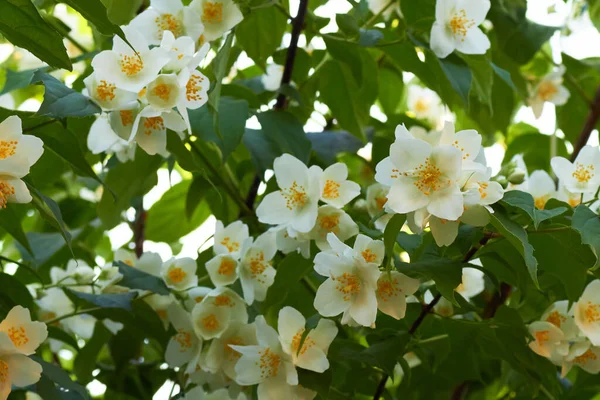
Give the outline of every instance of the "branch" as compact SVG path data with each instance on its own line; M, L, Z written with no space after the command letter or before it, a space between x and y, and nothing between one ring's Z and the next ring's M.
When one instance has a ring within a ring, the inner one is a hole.
M432 311L435 306L441 299L441 295L437 294L431 302L423 307L420 313L411 326L408 332L412 335L415 333L426 317ZM461 263L468 263L482 246L484 246L494 235L488 234L476 245L471 248L465 255ZM374 395L373 400L379 400L383 394L387 380L389 376L385 373L378 385ZM500 305L496 306L493 312L504 302L505 298ZM507 297L510 292L510 286L507 285L509 289L508 289Z
M289 84L291 81L297 50L299 37L301 32L304 27L304 22L308 5L308 0L300 0L297 16L292 19L292 30L290 44L287 53L281 82L281 86ZM251 211L253 209L261 179L260 175L256 173L245 200L245 204ZM276 110L284 110L287 106L287 99L285 94L280 93L277 98L276 103L273 108Z
M145 229L145 225L147 213L144 209L143 204L143 198L140 198L139 203L136 207L136 215L133 228L134 237L135 251L137 258L141 257L144 251Z
M579 136L577 141L574 145L574 149L571 157L571 161L574 161L577 157L582 148L586 145L593 130L600 117L600 87L597 88L596 94L593 101L590 105L590 110L584 126Z

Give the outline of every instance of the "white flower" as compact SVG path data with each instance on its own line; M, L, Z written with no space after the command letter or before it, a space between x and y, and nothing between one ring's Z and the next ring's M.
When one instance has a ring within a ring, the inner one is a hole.
M258 400L277 399L295 399L293 386L298 385L298 375L291 358L282 348L277 332L267 324L263 316L258 316L255 321L258 345L248 346L241 346L231 345L231 347L242 355L235 367L237 377L236 382L243 386L258 384Z
M83 81L86 87L86 92L83 93L89 97L105 111L110 111L134 108L137 104L137 94L133 92L127 91L116 87L114 83L103 79L99 80L94 72L87 77Z
M441 316L446 317L451 317L454 313L454 308L452 303L444 297L441 297L433 309L435 313ZM434 298L433 294L428 290L424 294L423 299L426 304L430 304Z
M294 251L296 251L301 254L305 258L310 258L310 243L311 241L309 233L300 233L288 226L281 225L277 227L271 228L271 231L275 232L276 238L277 249L285 254L288 254Z
M217 220L216 223L213 248L216 255L227 254L236 259L240 258L240 251L244 242L249 238L249 231L247 225L240 221L236 221L225 227L221 221Z
M163 266L163 261L158 253L148 252L144 252L139 259L135 260L132 266L137 269L154 276L161 277L161 273ZM126 260L132 260L128 258L129 259L121 260L127 264Z
M230 379L236 380L237 375L235 371L235 366L242 355L229 345L244 346L257 345L256 332L255 323L249 324L237 322L231 324L227 330L218 338L213 339L207 352L205 358L205 367L214 374L221 369Z
M10 116L0 123L0 209L5 208L7 203L26 203L31 202L32 198L25 183L20 179L29 173L31 166L37 162L43 153L43 143L39 138L29 135L23 135L21 120L18 116Z
M165 262L162 267L161 276L169 288L176 290L181 291L197 286L198 280L196 273L197 267L196 261L191 258L185 258L177 259L173 258Z
M202 346L202 340L196 336L190 316L183 308L176 303L172 303L167 310L168 318L177 333L171 338L167 346L165 354L165 361L172 367L179 367L188 362L199 352Z
M205 393L202 386L198 386L186 392L186 393L182 400L248 400L245 394L240 392L237 396L231 396L228 390L225 388L218 389L210 393Z
M366 198L367 210L370 217L374 217L384 210L387 202L387 196L389 192L389 186L378 183L368 186ZM383 231L389 221L393 216L393 214L384 214L375 221L375 227L380 230Z
M333 321L326 319L320 319L315 329L309 331L301 347L300 346L302 338L304 334L306 321L302 314L292 307L287 306L280 310L279 314L278 323L279 339L283 349L288 355L290 355L295 366L305 369L321 373L329 368L329 362L327 358L327 354L330 344L338 333L338 329Z
M223 287L212 290L207 294L201 302L195 305L192 311L192 318L196 334L206 340L220 337L228 328L232 323L237 322L246 323L248 318L246 307L244 301L234 292L230 289Z
M488 38L478 26L483 22L490 8L490 0L484 0L473 1L465 0L437 0L436 5L435 21L432 27L430 42L431 48L438 57L445 58L455 50L457 50L465 54L484 54L490 47L490 42Z
M193 39L187 36L184 36L176 38L170 31L165 31L159 46L168 53L170 60L163 68L163 71L178 72L188 65L194 57L196 45Z
M326 205L319 207L318 212L317 221L310 233L310 237L315 240L317 247L321 250L326 250L330 248L329 244L327 240L327 235L331 233L335 234L342 242L358 234L359 230L358 226L347 213L342 210L329 205Z
M127 131L122 130L115 131L111 125L112 120L125 118L125 122L129 121L127 118L134 110L122 110L109 113L104 113L100 114L91 126L87 139L87 146L93 154L99 154L104 152L117 154L118 159L123 162L133 158L130 154L130 146L128 139L131 133L131 128ZM133 125L133 119L131 119L131 125ZM124 136L119 136L120 132ZM120 124L124 124L121 120Z
M146 85L155 79L162 67L167 64L169 58L165 51L159 47L149 49L149 44L144 35L135 29L127 26L122 28L127 39L135 51L119 37L115 35L113 39L113 50L106 50L96 55L92 61L92 66L98 80L114 83L118 88L137 93Z
M428 143L422 140L409 137L397 137L390 149L390 157L383 160L377 165L377 181L383 184L391 186L388 196L387 207L397 213L409 213L425 207L428 212L440 218L451 220L457 220L463 212L463 198L458 182L462 174L461 168L463 155L461 151L452 145L440 145L433 147Z
M196 304L200 303L206 296L209 293L214 289L207 287L196 287L187 291L188 298L185 303L187 309L190 311L194 308Z
M574 365L578 366L585 371L591 374L598 374L600 371L600 347L590 345L589 341L576 340L570 347L568 355L564 359L561 377L562 376L563 378Z
M573 193L595 193L600 185L600 154L597 147L588 146L582 148L574 163L562 157L554 157L551 161L552 168L554 172L566 189Z
M25 355L18 351L10 337L5 332L0 332L0 399L6 400L11 392L12 386L19 387L26 387L34 384L39 381L42 371L42 366Z
M175 107L180 96L182 88L176 74L160 74L151 82L147 86L145 92L145 99L147 102L154 110L163 112L168 111Z
M208 273L213 284L217 287L230 285L236 281L238 277L238 260L227 253L217 255L207 262L205 266Z
M534 89L528 101L533 111L536 118L540 118L542 114L545 103L549 102L559 106L564 104L568 101L570 94L568 90L562 85L563 81L563 76L566 70L562 65L555 70L551 72L544 77L542 79Z
M274 167L275 177L279 186L280 190L268 194L262 201L256 211L259 221L263 223L276 225L283 224L288 224L295 230L302 233L307 233L314 227L317 218L320 189L319 185L321 170L318 166L307 168L305 164L296 158L288 154L284 154L274 160Z
M378 309L384 313L398 320L404 318L406 310L406 297L412 295L418 290L420 283L417 279L411 278L397 271L382 272L377 282L377 299Z
M377 311L377 302L376 295L377 283L380 273L377 263L365 261L362 257L355 257L354 251L340 242L334 234L330 233L327 238L333 250L322 252L316 255L314 260L316 272L328 278L318 289L314 301L314 306L321 315L329 317L345 313L345 317L350 317L362 326L370 326L375 322ZM335 253L342 248L346 249L342 252Z
M269 64L266 69L266 74L261 76L261 81L266 91L277 91L280 87L284 69L283 66L276 64Z
M541 321L536 321L529 325L528 328L531 335L534 339L529 343L529 347L537 354L547 358L550 358L552 354L564 339L564 335L560 328L549 322Z
M460 185L464 194L465 207L468 209L477 206L489 206L501 200L504 194L504 190L499 183L491 180L491 168L481 166L481 169L464 173Z
M204 30L203 25L200 20L200 16L195 10L190 7L183 6L180 0L151 0L149 8L145 10L131 21L130 26L136 29L144 34L150 44L158 46L168 30L176 38L183 36L189 36L193 43L197 42Z
M203 36L205 41L212 41L221 37L223 34L231 29L243 20L243 16L237 5L231 0L216 0L212 1L206 0L193 0L189 7L193 9L201 16L201 20L204 25L204 31Z
M130 141L135 137L136 143L147 153L151 155L159 154L164 156L168 154L166 149L167 139L167 128L178 133L185 131L187 127L183 118L176 111L159 111L150 106L141 110L135 119L131 133Z
M238 269L244 297L245 301L249 305L253 304L254 300L261 301L265 300L268 288L274 283L276 272L272 265L271 261L276 254L277 248L275 234L272 232L265 232L257 238L253 243L251 239L246 240L242 248L240 264Z
M407 108L419 119L429 121L435 129L443 119L445 109L437 93L428 88L426 88L413 84L408 87ZM421 135L422 132L426 133L425 129L417 129L414 131ZM415 127L411 128L411 134L413 131ZM424 140L424 138L418 137Z
M458 287L455 288L455 291L461 295L467 300L469 300L474 297L481 293L485 288L484 276L483 272L478 269L466 267L462 269L462 280Z
M523 190L532 195L534 200L534 204L537 209L543 209L548 200L556 195L556 189L554 181L546 171L540 170L536 170L531 174L529 178L524 184Z
M38 321L32 321L30 312L27 308L17 305L11 309L4 320L0 324L0 334L5 334L12 342L17 352L27 356L34 354L36 350L46 339L48 335L46 324Z
M40 315L40 320L47 321L70 313L75 310L74 305L66 295L62 289L54 287L49 289L45 290L45 295L37 301L41 310ZM64 319L58 323L67 330L74 333L84 339L89 339L92 335L96 321L91 315L83 314Z
M580 335L579 329L574 319L573 308L569 309L569 301L565 300L563 301L558 301L552 304L544 313L541 318L542 321L550 322L562 330L566 340L571 340Z
M574 304L573 308L574 312L574 318L577 325L583 334L585 334L593 345L596 346L600 345L600 280L594 280L588 284L578 302Z
M143 299L156 313L159 317L163 323L166 329L169 325L168 314L168 309L170 305L176 301L175 297L171 294L172 295L163 295L153 294Z
M330 166L324 170L320 178L321 200L329 205L339 208L343 207L360 194L360 186L355 182L347 180L348 174L348 169L345 163L337 163Z

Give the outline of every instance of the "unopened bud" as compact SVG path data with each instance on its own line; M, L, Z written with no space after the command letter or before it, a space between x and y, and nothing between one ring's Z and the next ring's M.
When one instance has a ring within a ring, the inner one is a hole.
M497 175L494 180L499 183L500 183L501 186L506 189L506 186L507 188L509 182L508 182L507 178L503 175Z
M512 184L518 185L524 182L525 178L525 170L524 172L521 168L515 167L508 177L508 181Z

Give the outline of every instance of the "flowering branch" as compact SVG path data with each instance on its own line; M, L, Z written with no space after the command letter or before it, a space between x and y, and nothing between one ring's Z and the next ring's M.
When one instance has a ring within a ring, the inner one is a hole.
M593 130L600 117L600 87L596 90L596 94L593 101L590 105L590 110L584 126L579 136L577 141L574 145L574 149L571 157L571 161L574 161L577 157L582 148L586 145Z

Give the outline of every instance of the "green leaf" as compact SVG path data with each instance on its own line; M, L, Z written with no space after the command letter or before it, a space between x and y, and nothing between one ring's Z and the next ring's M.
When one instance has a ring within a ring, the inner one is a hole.
M345 131L329 131L327 130L322 132L307 132L306 135L312 144L312 148L318 157L328 164L332 164L336 161L338 154L343 153L353 154L363 147L363 143L356 137Z
M244 132L247 119L249 115L249 107L247 101L223 96L220 100L218 110L218 132L216 132L213 125L214 119L214 114L210 111L209 107L202 107L196 110L190 110L189 115L193 134L203 140L209 142L213 142L217 144L221 150L224 161L234 151L241 142Z
M572 227L578 231L581 236L582 243L589 245L591 249L596 257L596 261L593 267L596 270L600 265L600 217L586 206L582 205L578 205L575 209L572 219Z
M385 340L371 345L367 348L359 352L357 352L349 348L343 348L340 354L344 357L376 367L381 369L390 376L394 376L394 368L399 359L403 356L405 348L410 338L409 333L403 333L397 336L394 336Z
M2 228L9 234L30 253L32 252L29 242L23 230L21 223L22 217L18 216L15 212L11 207L6 207L8 208L0 209L0 227Z
M0 293L0 299L5 299L8 300L9 306L11 308L17 305L20 305L32 311L34 307L34 302L30 292L23 283L13 276L5 273L0 273L0 287L2 287L2 291Z
M118 25L126 25L136 16L142 5L143 0L131 0L127 1L119 0L101 0L106 7L109 20Z
M178 240L200 226L211 214L210 210L205 203L201 203L195 210L190 219L186 215L186 198L192 182L191 180L186 180L177 184L164 193L162 197L147 212L145 235L147 240L158 242L174 243ZM172 222L177 220L177 224Z
M565 141L559 138L553 137L536 132L523 134L511 141L506 151L504 158L504 163L508 163L515 155L522 154L528 169L530 173L538 169L547 170L550 164L551 154L550 150L551 146L551 141L555 140L556 144L557 156L568 157L568 153L566 148Z
M2 95L10 92L14 90L19 89L26 87L30 85L34 74L38 70L34 69L20 71L16 71L7 68L3 70L6 72L5 78L5 82L0 93Z
M526 213L534 223L535 230L537 229L540 223L546 220L564 213L567 211L567 207L561 207L545 210L536 209L533 197L528 193L516 190L506 192L502 200L502 203L518 208Z
M465 105L467 105L469 101L469 93L471 89L472 81L472 73L468 66L457 57L450 57L448 58L439 60L441 67L448 79L451 85L462 100Z
M99 354L102 349L108 342L112 335L112 334L104 325L103 321L97 321L94 330L92 337L88 340L84 347L78 352L73 363L73 370L78 379L82 384L86 384L93 380L93 372L97 367L96 363Z
M524 228L509 218L506 214L504 210L499 207L494 207L495 212L490 214L491 223L512 245L520 254L524 260L530 275L535 284L539 289L539 284L537 274L538 261L533 254L534 249L529 242L527 233Z
M470 93L474 93L482 104L491 107L492 105L492 91L494 79L494 70L490 61L486 55L461 55L460 58L465 61L472 73L472 83Z
M264 66L266 61L277 49L282 41L283 35L287 26L287 18L275 7L264 7L266 8L255 9L236 27L235 32L237 42L248 55L251 58L259 65Z
M407 1L401 1L400 6L402 14L406 23L414 29L429 32L435 19L435 0L421 0L417 2Z
M137 292L114 293L102 294L94 294L75 291L68 288L64 288L65 293L70 295L69 297L73 298L73 297L81 299L87 302L103 308L120 308L128 311L132 311L131 304L132 300L138 296Z
M306 259L298 253L294 252L289 254L281 261L277 267L277 272L274 283L269 289L265 300L263 306L266 311L269 307L274 308L284 303L288 295L290 288L298 284L303 277L311 271L313 264L310 259Z
M385 228L384 235L385 253L389 258L393 257L393 253L394 245L399 232L406 221L406 214L395 214L388 222Z
M72 391L80 396L80 398L87 399L91 399L85 388L79 384L71 380L69 374L60 367L56 365L48 363L36 356L31 356L31 358L42 366L42 375L62 388L68 391Z
M0 0L0 15L2 15L0 22L0 31L8 41L15 45L26 49L36 56L50 65L59 68L71 70L72 65L61 37L58 32L41 17L31 0Z
M354 17L348 14L336 14L335 18L337 24L339 28L347 37L352 38L358 36L360 32L360 28L357 22Z
M145 272L127 265L121 262L113 262L113 265L118 266L120 273L124 276L120 282L119 280L119 285L132 289L147 290L160 295L169 295L170 292L163 280L160 278L149 274Z
M247 148L251 155L252 161L256 168L262 176L266 170L272 168L274 159L280 155L281 151L278 145L265 134L263 130L246 129L243 138L244 146Z
M395 265L398 271L412 277L435 281L437 289L445 298L458 305L454 296L455 288L461 284L462 280L462 270L463 266L461 262L448 259L434 258L427 258L409 264L401 262L397 259Z
M44 100L39 109L36 115L41 116L49 116L54 118L75 117L81 117L99 114L103 110L89 98L80 93L69 88L57 79L50 75L38 70L34 74L31 82L42 82L45 87Z
M194 214L204 197L206 189L210 184L205 178L197 176L192 181L190 185L186 196L185 203L185 214L188 220L191 220Z
M97 206L98 215L106 228L111 229L121 222L120 214L130 207L130 202L133 197L145 194L150 188L155 186L157 182L157 177L156 172L165 160L160 156L151 156L138 149L136 153L135 160L123 164L119 164L108 172L105 179L105 184L113 190L116 198L108 191L104 191L101 199Z
M61 233L47 233L29 232L26 234L33 250L32 255L19 246L17 246L21 254L23 261L32 263L34 267L38 267L45 263L62 250L66 245L65 239ZM75 230L71 232L73 237L77 238L81 232L81 230Z
M47 326L48 332L48 337L62 342L72 347L77 350L80 349L76 339L72 336L60 328L56 326Z
M99 0L62 0L60 1L68 5L80 13L83 17L94 25L100 33L110 36L117 35L127 42L127 40L121 28L109 20L107 13L107 9L103 3Z
M64 223L60 209L56 203L50 198L45 196L32 186L28 185L29 188L32 195L34 207L39 211L41 216L51 225L58 230L61 235L64 239L71 252L73 252L71 244L72 235L68 230Z
M269 140L277 146L278 156L284 153L289 153L305 163L308 163L311 150L311 143L306 136L302 124L291 114L285 111L277 111L273 110L258 114L257 117L262 127L262 131Z
M360 34L358 44L364 47L372 47L376 45L384 36L382 32L378 30L374 29L360 29Z
M387 114L395 114L404 96L404 83L402 74L393 68L379 68L379 101L383 110Z

